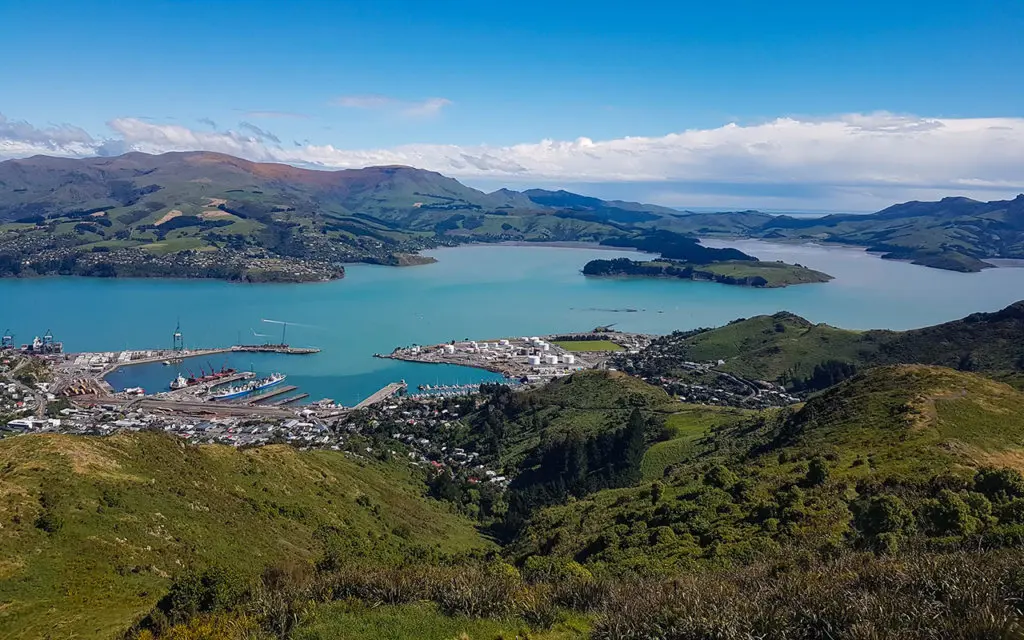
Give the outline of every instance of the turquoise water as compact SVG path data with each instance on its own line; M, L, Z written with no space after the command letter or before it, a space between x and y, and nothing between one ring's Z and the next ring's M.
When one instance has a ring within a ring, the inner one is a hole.
M226 363L264 373L279 369L314 400L327 396L351 405L389 382L405 379L411 384L469 382L494 376L465 368L410 364L373 358L372 354L415 343L426 344L465 338L483 339L584 330L610 323L623 330L662 333L677 329L718 325L737 318L787 309L813 320L853 328L909 328L950 320L972 312L995 310L1024 297L1024 268L1000 268L977 274L959 274L883 260L858 250L733 240L727 243L764 259L783 259L818 268L837 277L832 283L762 291L707 283L661 280L597 280L585 278L578 272L586 260L638 254L575 248L476 246L437 250L437 264L408 268L351 265L343 281L298 285L250 285L208 281L75 279L0 280L0 328L10 328L21 343L50 328L69 351L139 349L170 346L170 336L179 317L188 347L260 341L252 332L280 337L280 327L261 319L289 320L288 340L293 346L315 345L324 350L316 356L231 356ZM156 392L175 374L173 368L154 365L127 368L110 380L117 386L140 386ZM207 366L220 367L226 359L214 357Z

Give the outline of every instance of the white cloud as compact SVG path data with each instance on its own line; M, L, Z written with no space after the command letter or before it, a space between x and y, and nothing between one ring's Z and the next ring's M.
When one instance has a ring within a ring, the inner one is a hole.
M408 117L432 117L438 115L445 108L453 104L452 101L445 98L429 98L420 102L408 104L401 109L402 114Z
M693 129L658 137L629 137L602 141L587 138L565 141L549 140L508 146L417 144L384 149L353 150L317 144L281 145L249 126L243 131L199 131L181 125L152 123L131 117L111 120L112 140L97 141L80 129L66 125L41 129L0 118L0 156L13 157L41 153L76 156L137 150L153 153L199 149L222 152L259 161L279 162L322 168L351 168L387 164L403 164L434 170L463 179L521 184L560 183L645 183L660 202L683 205L719 199L739 206L796 205L820 206L836 197L843 207L870 207L903 199L958 194L1000 196L1024 189L1024 118L927 118L880 113L844 115L826 119L784 118L752 125L731 124L711 129ZM377 98L364 97L352 103L368 104Z
M252 119L291 119L302 120L309 119L308 115L296 112L272 110L254 110L245 112L245 116Z
M375 94L353 95L340 96L332 101L332 105L348 108L368 110L383 110L392 111L409 118L424 118L438 116L443 109L453 104L451 100L440 97L433 97L418 101L407 101L387 96Z

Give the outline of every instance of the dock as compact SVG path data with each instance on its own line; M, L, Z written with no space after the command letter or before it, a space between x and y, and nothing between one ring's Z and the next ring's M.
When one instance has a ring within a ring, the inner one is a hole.
M295 391L298 387L293 385L289 385L278 388L276 388L266 393L241 399L241 401L250 403L257 404L275 397Z
M265 406L278 407L287 405L309 397L309 393L304 393L272 402Z
M265 344L263 345L236 345L230 348L232 352L269 353L274 353L294 355L309 355L319 353L321 349L313 347L292 347L286 344Z
M355 409L363 409L387 400L397 394L404 392L407 388L407 384L403 381L398 383L392 383L382 388L355 406Z

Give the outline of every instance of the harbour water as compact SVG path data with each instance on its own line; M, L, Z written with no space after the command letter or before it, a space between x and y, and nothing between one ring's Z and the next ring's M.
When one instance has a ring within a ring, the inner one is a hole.
M836 277L831 283L762 290L688 281L584 278L579 271L588 260L639 254L595 249L506 246L473 246L436 250L436 264L406 268L350 265L344 280L327 283L253 285L193 280L48 278L31 280L0 280L0 329L11 328L20 344L50 329L70 352L168 347L179 319L187 347L199 347L280 340L281 326L264 320L288 321L287 341L294 346L318 346L322 353L309 356L239 354L183 363L194 371L227 365L264 374L280 370L312 400L328 397L350 406L388 383L405 379L411 386L466 383L498 377L478 370L375 359L373 353L388 353L396 346L586 330L609 324L623 330L655 333L722 324L738 317L788 310L813 320L850 328L910 328L951 320L976 311L993 311L1024 297L1024 268L999 268L976 274L955 273L884 260L856 249L747 241L710 241L711 246L733 246L766 260L780 259L820 269ZM124 368L109 379L116 388L141 386L149 391L161 390L177 374L177 368L151 364Z

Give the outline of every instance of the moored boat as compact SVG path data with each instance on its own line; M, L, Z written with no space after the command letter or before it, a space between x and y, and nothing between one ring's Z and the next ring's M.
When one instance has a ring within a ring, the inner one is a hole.
M267 377L250 381L244 384L231 386L210 396L211 400L228 400L243 397L263 390L281 383L287 378L284 374L274 373Z

